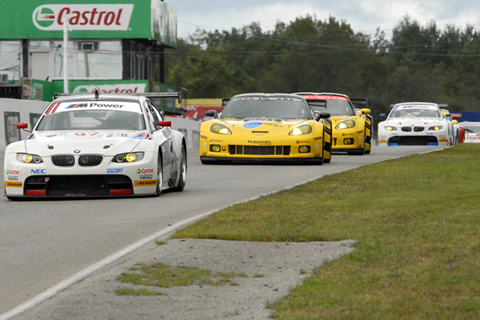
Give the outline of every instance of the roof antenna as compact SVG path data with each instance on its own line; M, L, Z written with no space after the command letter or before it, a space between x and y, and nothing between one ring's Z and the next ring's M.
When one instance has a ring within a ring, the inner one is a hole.
M99 87L95 88L95 93L94 91L95 95L95 99L98 100L99 96L99 88L97 88Z

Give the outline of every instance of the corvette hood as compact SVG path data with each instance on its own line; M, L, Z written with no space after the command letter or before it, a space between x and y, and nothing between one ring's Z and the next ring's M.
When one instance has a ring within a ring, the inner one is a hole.
M256 133L266 134L271 133L279 133L288 132L294 127L300 124L308 122L308 120L294 120L272 119L255 119L251 119L237 120L219 120L219 123L226 125L235 133L246 133L250 132L255 134Z
M358 120L358 116L331 116L330 118L332 122L333 126L334 125L342 121L350 119L356 121L354 120Z
M75 150L79 150L79 153L83 154L90 153L97 154L114 155L120 152L130 152L143 140L147 138L146 131L119 131L89 132L57 131L55 132L34 132L25 142L26 151L33 154L48 156L61 153L72 154Z

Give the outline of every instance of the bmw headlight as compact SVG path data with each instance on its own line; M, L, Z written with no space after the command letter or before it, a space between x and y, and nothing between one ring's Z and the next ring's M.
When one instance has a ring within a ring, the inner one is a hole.
M346 129L355 127L355 121L351 119L347 119L338 123L335 127L335 129Z
M114 156L112 162L119 163L129 163L139 161L143 159L144 157L144 152L132 152L130 153L126 153L118 154Z
M383 128L387 131L396 131L397 129L396 127L392 126L386 126Z
M428 130L434 131L438 131L442 129L442 126L432 126L428 128L430 129Z
M210 130L212 131L210 132L221 134L227 135L231 135L232 134L231 130L227 127L221 124L215 123L213 125L212 123Z
M29 163L38 164L43 162L42 158L38 155L26 153L17 153L16 157L17 161L24 163Z
M310 125L306 124L292 128L294 129L290 130L289 135L299 135L308 134L312 132L312 128Z

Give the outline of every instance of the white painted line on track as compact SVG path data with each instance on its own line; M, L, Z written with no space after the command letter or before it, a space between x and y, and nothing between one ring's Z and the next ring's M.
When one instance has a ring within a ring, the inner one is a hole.
M0 315L0 320L8 320L30 309L48 299L52 297L56 294L97 271L109 264L119 259L150 242L175 230L183 226L209 215L219 210L216 210L211 212L205 213L179 222L161 230L117 252L94 264L84 269L76 274L39 294L31 299L8 311Z

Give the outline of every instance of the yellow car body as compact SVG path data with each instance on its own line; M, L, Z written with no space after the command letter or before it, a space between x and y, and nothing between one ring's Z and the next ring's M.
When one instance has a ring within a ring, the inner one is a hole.
M328 113L324 113L314 118L315 114L302 97L290 94L247 93L234 96L228 102L219 117L216 111L207 112L213 119L203 122L200 131L200 159L202 163L207 164L222 162L256 162L260 161L269 162L306 163L310 162L318 164L331 162L331 124Z
M372 146L372 120L370 109L366 108L356 109L350 98L346 95L335 93L322 93L300 92L296 95L302 95L315 112L320 112L325 111L331 114L331 118L333 130L332 137L332 152L336 153L345 152L349 154L356 154L361 155L370 153Z

